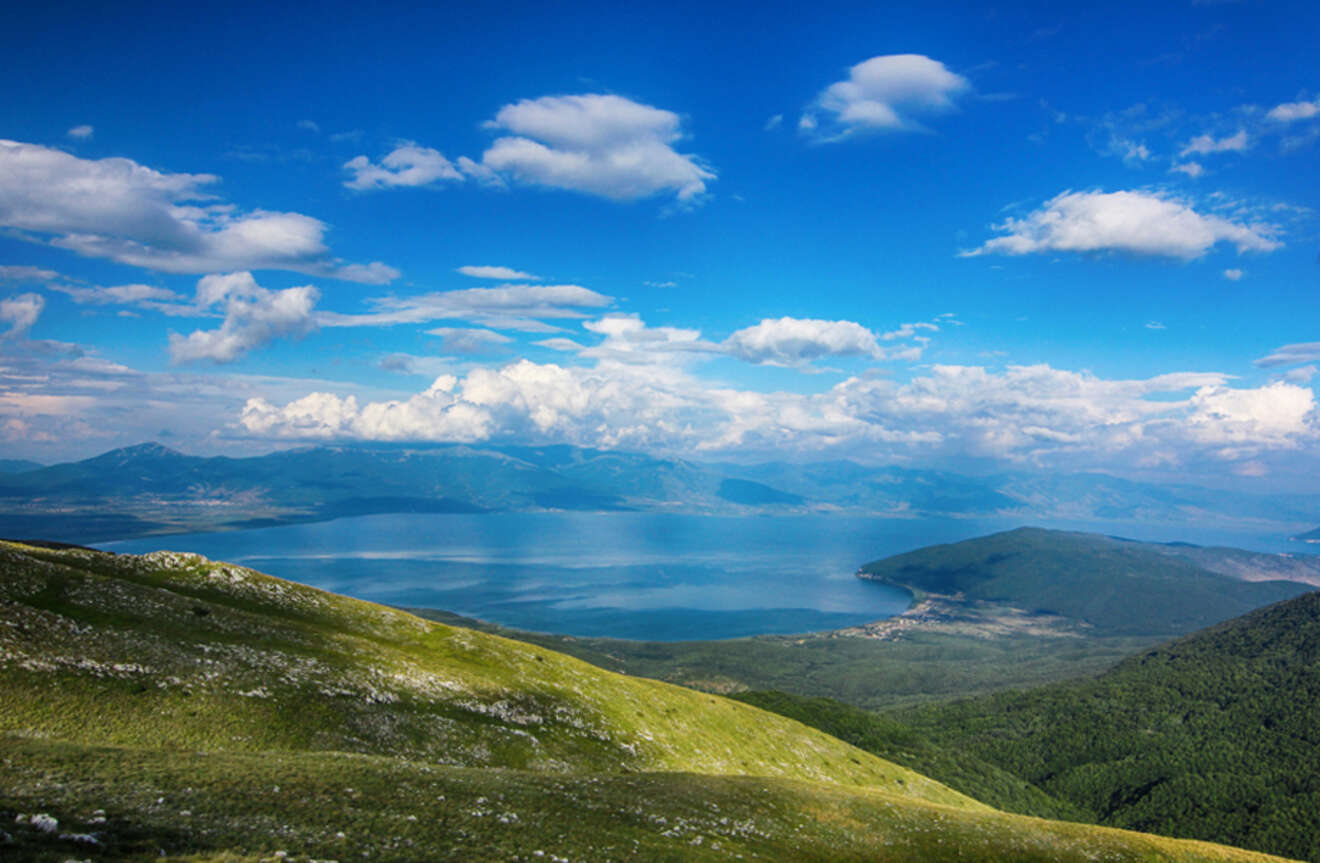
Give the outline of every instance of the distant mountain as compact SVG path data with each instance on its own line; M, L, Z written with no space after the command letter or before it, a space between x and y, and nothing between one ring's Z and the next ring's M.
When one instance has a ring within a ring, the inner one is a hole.
M726 479L721 482L717 493L721 499L735 503L757 506L768 505L801 505L805 500L802 496L780 491L770 486L754 481L738 479Z
M1060 616L1084 624L1100 634L1126 635L1183 634L1309 590L1306 584L1286 579L1292 571L1282 564L1274 579L1249 581L1208 568L1206 560L1197 561L1181 555L1197 547L1169 547L1091 534L1023 528L953 544L932 546L864 565L858 575L901 585L922 594L1013 606L1031 614ZM1284 556L1259 555L1286 560Z
M1309 592L1132 657L1097 679L982 697L905 711L896 717L939 746L974 754L1086 810L1105 825L1229 843L1313 861L1320 860L1320 609L1320 593Z
M182 860L363 859L402 863L424 860L892 860L896 861L1148 859L1242 863L1259 858L1241 851L999 812L938 782L782 716L695 690L607 672L544 648L438 623L187 554L161 552L141 557L0 543L0 754L6 859Z
M1308 543L1320 543L1320 528L1315 529L1292 537L1293 540Z
M798 464L735 465L563 446L474 446L454 444L363 444L304 447L244 458L188 456L153 442L111 451L86 460L0 475L0 536L36 536L85 542L158 532L194 531L277 524L383 512L479 512L491 510L635 510L719 514L847 511L890 516L1135 519L1173 523L1274 519L1295 523L1320 519L1320 496L1251 497L1191 488L1165 488L1096 475L970 477L938 471L860 465L845 461Z
M40 463L32 461L19 459L0 459L0 474L13 474L38 469L44 466Z

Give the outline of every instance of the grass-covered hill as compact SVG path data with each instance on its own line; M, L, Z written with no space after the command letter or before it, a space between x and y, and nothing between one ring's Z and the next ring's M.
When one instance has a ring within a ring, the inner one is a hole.
M0 558L0 853L27 860L142 860L200 854L192 859L557 860L1249 860L1265 858L1217 846L1004 814L920 775L786 718L708 694L611 673L536 646L445 625L192 556L164 553L139 557L4 544Z
M1184 634L1310 590L1311 586L1288 580L1248 580L1208 569L1204 562L1169 553L1167 548L1098 535L1031 528L1022 528L957 543L932 546L864 565L859 574L905 586L919 593L1012 605L1031 613L1059 616L1082 623L1098 634L1171 636Z
M1097 679L913 709L897 717L937 745L972 753L1082 808L1104 824L1223 842L1320 861L1320 592L1314 592L1264 608L1131 658Z

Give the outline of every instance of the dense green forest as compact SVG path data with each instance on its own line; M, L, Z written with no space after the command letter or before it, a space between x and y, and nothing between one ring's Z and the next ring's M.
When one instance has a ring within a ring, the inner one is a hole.
M1024 780L966 751L936 746L917 732L893 719L828 698L798 696L776 691L753 691L735 694L732 698L796 720L885 759L937 780L980 801L1002 810L1045 818L1075 821L1093 821L1093 817L1078 806L1050 796Z
M893 716L942 749L967 752L1011 772L1051 794L1079 806L1103 824L1182 837L1193 837L1320 861L1320 592L1311 592L1132 657L1096 679L901 710Z

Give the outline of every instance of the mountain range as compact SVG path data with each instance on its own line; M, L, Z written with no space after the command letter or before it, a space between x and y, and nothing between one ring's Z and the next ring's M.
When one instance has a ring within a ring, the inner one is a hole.
M1245 495L1189 486L1159 486L1097 474L1062 476L1022 473L974 477L929 470L868 466L846 461L745 465L701 462L564 446L366 445L303 447L247 458L188 456L154 442L111 451L83 461L0 472L0 535L89 542L148 534L242 528L384 512L480 512L492 510L640 510L730 514L845 511L896 517L1015 517L1025 519L1137 520L1186 524L1282 522L1293 527L1320 520L1320 498L1306 495Z

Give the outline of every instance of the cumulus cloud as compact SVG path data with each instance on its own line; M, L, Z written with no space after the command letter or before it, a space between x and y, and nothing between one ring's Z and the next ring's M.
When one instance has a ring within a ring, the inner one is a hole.
M1268 119L1283 123L1289 123L1314 118L1320 115L1320 98L1313 101L1302 101L1280 104L1271 109L1266 115Z
M83 159L56 149L0 139L0 226L15 229L23 239L47 243L85 255L171 273L200 273L234 269L280 269L375 283L390 282L399 272L381 263L348 265L331 257L324 241L325 223L300 213L256 210L244 213L217 201L208 189L219 181L214 175L160 172L125 158Z
M1074 468L1205 462L1234 464L1267 452L1292 451L1320 440L1314 397L1309 389L1285 381L1254 389L1231 387L1223 374L1178 373L1141 380L1110 380L1044 365L1011 367L997 374L980 367L939 365L906 383L875 377L852 377L819 394L753 392L710 385L674 365L639 365L601 360L592 369L519 361L499 369L478 368L461 377L443 374L430 388L410 398L365 403L319 392L281 406L264 399L250 399L236 422L246 433L270 438L469 441L510 439L666 451L779 455L785 450L804 455L839 454L903 460L969 456Z
M381 297L370 300L372 312L354 315L325 312L318 316L320 325L333 327L388 325L446 320L467 320L497 329L508 329L532 332L552 332L557 330L544 320L581 319L588 315L582 310L601 308L612 304L613 298L577 285L512 285L487 288L476 288L428 293L405 297Z
M1244 274L1244 271L1239 268L1230 268L1223 271L1223 277L1231 281L1240 281Z
M1226 152L1241 152L1246 150L1249 144L1246 129L1240 129L1235 134L1223 138L1217 139L1208 134L1202 134L1191 139L1179 152L1179 156L1184 158L1190 154L1205 155Z
M252 350L266 345L279 338L303 336L315 328L314 307L321 294L313 285L272 291L260 286L248 271L222 275L207 275L197 285L195 304L200 309L218 308L223 310L224 320L217 330L197 330L186 336L170 333L169 346L172 360L177 364L206 359L216 363L232 362Z
M683 137L679 115L615 95L583 94L524 100L503 107L485 127L511 134L496 139L482 156L480 167L520 182L574 191L624 202L664 194L672 194L679 202L692 202L706 192L706 184L717 176L694 155L680 153L672 146Z
M1187 421L1192 438L1204 443L1237 448L1230 452L1235 458L1253 455L1262 450L1293 447L1302 436L1316 430L1314 393L1309 388L1285 381L1278 381L1256 389L1236 389L1221 385L1199 388L1190 401L1190 411Z
M523 360L498 370L476 368L461 383L452 375L439 376L427 390L408 399L369 403L359 407L355 400L317 392L278 408L263 399L248 400L237 422L249 434L280 438L479 441L503 434L530 440L563 440L575 443L593 442L609 446L650 446L682 431L674 425L674 415L688 411L664 383L619 373L604 374L552 365L539 365Z
M867 356L880 359L884 355L873 332L857 323L845 320L833 321L784 317L777 319L766 319L755 325L735 332L723 343L732 355L747 362L770 365L797 366L825 356Z
M1171 172L1175 172L1182 173L1193 179L1199 178L1203 174L1204 170L1203 166L1195 162L1188 162L1184 163L1176 163L1170 169Z
M67 130L66 135L71 138L77 140L86 140L92 138L94 134L94 127L90 125L78 125Z
M37 321L45 305L45 299L41 295L33 293L24 293L0 301L0 320L9 324L9 328L4 334L4 338L23 337Z
M1270 224L1236 222L1218 215L1200 213L1184 202L1158 193L1136 191L1100 192L1065 192L1046 202L1044 206L1021 219L1010 218L994 228L1005 233L962 255L966 257L991 253L1015 255L1044 252L1121 252L1142 255L1173 257L1189 260L1202 256L1221 241L1233 244L1239 254L1250 251L1269 252L1283 245L1274 238L1280 228Z
M956 99L971 89L969 82L940 62L919 54L876 56L851 67L847 79L833 83L821 92L799 120L799 129L823 140L838 140L860 132L873 131L922 131L921 117L948 112L956 107Z
M507 267L499 266L469 266L458 267L456 272L471 277L484 279L507 280L516 280L539 281L541 277Z
M397 187L427 186L443 180L462 181L464 177L449 160L436 150L418 145L412 142L405 142L389 153L378 163L373 163L366 155L359 155L342 166L353 176L344 181L344 186L357 190L374 190Z

